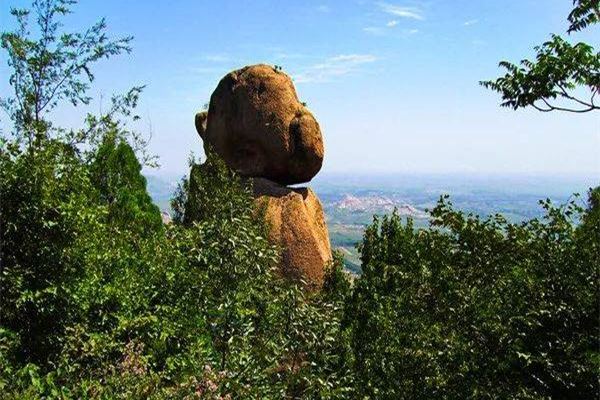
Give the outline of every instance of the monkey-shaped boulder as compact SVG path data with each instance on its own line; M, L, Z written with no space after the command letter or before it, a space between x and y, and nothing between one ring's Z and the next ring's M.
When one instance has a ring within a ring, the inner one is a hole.
M283 185L296 184L310 181L321 168L324 155L323 141L319 124L307 108L299 101L291 77L268 65L260 64L242 68L231 72L222 78L210 99L208 110L196 114L195 121L196 128L204 143L205 149L211 148L233 169L243 176L252 177L263 177Z

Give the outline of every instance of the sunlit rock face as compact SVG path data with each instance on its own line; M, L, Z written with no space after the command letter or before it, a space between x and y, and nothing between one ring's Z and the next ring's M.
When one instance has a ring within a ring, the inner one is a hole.
M197 113L195 122L197 131L204 141L205 149L209 146L232 168L244 176L253 177L262 177L284 185L308 182L315 176L322 166L324 154L323 141L319 125L308 109L299 101L291 79L288 75L269 66L260 64L246 67L231 72L221 79L210 100L208 111Z
M282 252L279 269L282 276L291 280L303 281L308 289L319 289L323 282L325 268L332 258L329 237L322 206L314 192L308 188L290 188L285 185L308 182L317 174L322 165L324 154L323 140L318 122L306 107L299 101L291 79L288 75L267 65L259 64L232 71L222 78L211 97L208 110L196 114L195 121L196 128L202 139L207 154L217 154L233 169L253 182L254 194L257 211L262 212L268 227L270 241L279 246Z
M289 188L263 178L255 178L253 184L254 193L258 210L262 212L269 228L269 237L272 242L278 244L281 248L281 255L280 270L283 276L297 280L304 280L309 286L318 287L323 282L324 274L324 268L331 259L331 250L329 237L322 206L318 198L310 188Z

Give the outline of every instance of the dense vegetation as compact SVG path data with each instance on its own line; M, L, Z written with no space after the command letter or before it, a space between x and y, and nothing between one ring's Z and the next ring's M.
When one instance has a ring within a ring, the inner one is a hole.
M126 129L142 87L115 97L105 115L87 115L81 130L69 131L53 124L51 110L60 103L85 104L94 61L129 51L129 38L109 40L103 20L82 34L61 34L60 16L70 11L71 0L42 0L32 3L40 38L31 38L26 11L15 10L18 30L2 34L2 47L8 52L14 95L1 100L13 126L0 145L0 399L45 398L214 398L593 398L598 392L599 342L600 190L591 191L587 205L579 199L558 208L545 201L546 218L513 225L499 215L485 219L455 211L445 197L432 212L431 226L420 230L394 215L373 221L360 246L363 274L350 282L336 257L320 293L306 293L298 283L284 281L274 272L279 251L265 240L265 228L253 202L250 188L212 154L201 166L192 161L190 175L173 195L174 223L164 226L148 195L141 167L150 161L139 134Z
M598 393L598 314L598 286L600 259L600 224L598 226L600 190L596 189L592 196L589 210L585 211L574 201L559 209L543 202L547 213L544 219L512 225L499 215L484 220L453 210L447 199L442 199L432 213L431 228L414 230L411 223L403 224L397 215L377 219L368 229L361 245L363 274L357 281L347 306L345 320L350 333L356 378L362 393L374 398L592 398ZM581 225L576 225L577 218L585 218Z

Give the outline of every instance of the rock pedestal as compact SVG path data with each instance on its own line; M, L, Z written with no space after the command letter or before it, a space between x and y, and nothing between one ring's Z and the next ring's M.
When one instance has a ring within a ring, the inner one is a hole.
M323 282L324 267L331 259L331 250L328 232L321 203L313 191L309 188L289 188L263 178L256 178L252 181L257 206L264 215L269 228L269 239L280 246L282 250L281 273L286 277L297 280L302 279L310 285L318 285Z
M323 140L318 122L298 98L291 79L288 75L268 65L260 64L242 68L231 72L222 78L211 97L208 110L196 114L195 126L204 143L205 150L212 150L242 176L252 178L257 207L263 211L270 230L270 240L282 248L281 272L283 276L295 280L302 279L311 287L320 286L323 281L325 267L331 259L331 249L323 211L320 201L310 188L289 188L284 185L308 182L317 174L322 165L324 155Z

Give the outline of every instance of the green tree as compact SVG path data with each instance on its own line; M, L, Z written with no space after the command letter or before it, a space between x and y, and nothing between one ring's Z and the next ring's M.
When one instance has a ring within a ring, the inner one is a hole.
M108 133L107 126L119 127L110 121L123 116L130 116L141 89L134 88L124 96L113 97L109 111L98 117L88 114L84 128L68 131L51 123L51 111L61 103L87 103L91 100L86 94L93 77L90 68L95 61L129 51L129 38L112 41L106 36L104 20L99 22L83 33L62 33L60 18L69 13L73 1L47 0L33 2L32 7L35 17L36 29L29 29L30 11L19 9L10 10L17 22L16 31L1 33L1 45L8 55L8 63L12 70L9 81L14 91L13 96L3 98L0 103L12 122L10 134L0 139L0 288L0 323L2 330L16 347L10 353L14 356L15 366L33 363L43 371L58 359L66 328L77 318L78 308L72 292L74 283L83 276L87 267L85 250L101 244L102 222L110 212L99 200L100 194L91 181L88 160Z
M595 98L600 91L600 54L591 45L581 42L573 45L558 35L552 35L551 39L540 46L535 47L536 55L535 61L524 59L518 65L503 60L499 65L508 71L505 75L495 80L481 81L481 85L502 94L502 106L516 109L530 106L542 112L561 111L580 113L600 110L600 106L595 103ZM595 0L573 0L574 7L568 18L570 25L567 33L575 32L597 23L600 17L600 4ZM587 98L581 96L586 91L590 93Z
M204 279L205 311L211 339L217 356L211 366L236 378L223 380L222 384L234 397L247 398L338 398L349 393L351 380L347 360L347 341L340 328L343 305L349 286L346 276L341 272L342 259L338 257L328 271L324 290L319 293L306 293L299 284L280 279L276 271L277 249L268 246L264 221L260 210L255 209L250 182L239 177L214 153L209 153L206 162L200 165L192 162L189 179L184 180L172 204L183 205L175 215L183 215L181 227L186 233L201 228L205 233L193 241L196 245L189 255L189 265L192 266L209 256L212 261L203 265L207 275ZM196 252L201 252L205 255L201 258Z
M542 221L536 219L520 224L510 224L500 215L483 219L454 210L445 198L432 210L431 228L415 230L410 221L405 225L397 215L376 219L366 232L360 248L364 272L357 281L346 312L346 325L351 337L358 391L365 396L376 398L591 398L599 391L597 373L599 352L598 317L600 300L598 289L600 257L598 235L597 205L592 194L590 208L584 209L574 201L557 209L548 201L542 202L547 214Z
M140 228L144 233L153 233L159 231L162 227L162 220L159 209L153 202L147 191L145 178L141 173L142 168L131 146L123 139L118 139L115 131L118 127L114 127L104 136L103 141L95 152L90 167L90 180L99 193L101 202L107 204L109 209L108 223L114 226L130 229Z
M600 19L600 12L598 3L594 0L573 0L574 7L567 18L570 24L568 31L568 33L580 31L590 25L597 23Z
M59 345L57 341L71 317L66 290L67 283L76 278L80 271L79 267L80 259L73 251L72 243L80 238L88 229L92 232L96 217L102 213L91 200L94 190L89 181L85 167L81 164L71 148L56 142L50 142L34 154L20 151L12 145L0 152L0 256L1 261L0 288L0 325L16 334L20 342L19 359L25 362L35 362L43 364L55 356Z
M82 33L66 33L61 31L63 26L59 18L71 13L70 7L75 4L75 0L36 0L31 4L35 15L35 31L29 27L30 9L11 9L11 14L16 18L17 26L14 31L3 32L0 38L1 47L7 52L9 66L12 70L9 81L14 91L13 96L1 99L0 104L9 116L14 126L13 133L19 141L24 142L30 147L39 145L43 140L50 138L53 134L74 139L76 135L70 134L61 129L53 129L48 116L55 107L63 101L74 105L90 103L91 98L86 94L94 77L91 68L98 60L130 51L131 37L110 40L106 33L106 22L102 19Z

